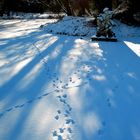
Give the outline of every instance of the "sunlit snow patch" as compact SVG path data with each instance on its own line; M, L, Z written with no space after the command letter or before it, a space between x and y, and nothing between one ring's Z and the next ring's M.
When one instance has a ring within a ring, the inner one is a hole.
M136 54L139 58L140 56L140 44L132 43L133 42L124 41L124 43Z

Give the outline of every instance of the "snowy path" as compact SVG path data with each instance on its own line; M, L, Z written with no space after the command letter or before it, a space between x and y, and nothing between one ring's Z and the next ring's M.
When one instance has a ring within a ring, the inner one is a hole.
M0 140L83 140L140 140L140 69L140 37L122 38L117 43L107 42L91 42L86 39L81 39L77 37L63 36L47 34L38 28L41 24L53 22L50 20L15 20L11 21L5 20L0 20Z

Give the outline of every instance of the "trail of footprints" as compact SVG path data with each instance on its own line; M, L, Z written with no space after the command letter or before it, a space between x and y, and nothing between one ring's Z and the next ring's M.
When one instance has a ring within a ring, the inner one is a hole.
M117 84L111 89L113 93L116 93L119 88L120 88L119 83ZM106 99L107 105L108 107L112 107L112 102L110 97L107 97ZM119 78L122 82L123 81L125 80L124 76L125 75L121 74L120 73Z
M36 101L40 101L38 100L42 99L50 94L55 93L59 93L64 91L65 90L70 89L68 88L73 88L75 86L76 83L77 85L78 81L74 81L71 76L70 78L69 76L69 80L68 83L65 83L57 77L56 76L54 72L52 76L54 79L52 82L52 86L53 90L49 92L47 92L35 98L33 98L29 100L28 100L25 102L21 104L16 105L7 109L2 112L0 112L0 118L5 115L5 114L14 110L17 109L23 108L23 107L35 102ZM74 84L73 86L69 86L71 83ZM62 99L59 101L63 101ZM80 86L79 84L78 86Z
M59 122L60 118L64 118L64 121L61 127L57 129L52 131L52 134L53 138L57 138L58 140L62 140L66 139L67 140L72 140L73 128L75 124L75 120L72 118L71 111L72 113L72 108L68 102L68 98L67 94L64 94L64 90L75 87L79 84L79 80L81 79L80 72L85 73L85 76L81 78L87 80L84 82L85 84L89 81L92 80L91 77L90 72L94 70L96 70L93 65L91 68L88 64L83 64L81 68L73 72L73 75L75 75L80 78L76 80L71 76L72 77L68 77L67 82L64 82L62 78L61 80L58 76L57 78L57 73L53 72L52 74L51 69L51 65L47 63L45 58L41 55L41 52L38 47L34 44L33 45L36 49L41 59L41 64L42 62L44 67L45 73L47 78L52 80L52 86L53 90L44 94L41 95L35 98L28 100L24 103L17 105L14 106L7 109L2 112L0 112L0 118L2 117L9 112L10 112L16 109L20 109L30 104L40 100L52 93L57 93L56 99L60 102L60 104L64 106L64 109L61 108L57 110L56 114L54 117L55 120ZM103 135L106 124L104 121L102 124L102 129L99 129L97 133L98 133L99 136ZM106 100L108 107L111 107L111 99L108 97ZM116 85L112 90L114 93L119 87L119 85ZM81 82L80 84L82 85ZM71 59L70 57L69 59ZM79 60L78 62L80 62ZM70 86L71 85L73 86Z
M5 110L1 112L0 113L0 118L2 117L9 112L10 112L16 109L20 109L32 103L34 103L34 102L39 100L49 95L49 94L57 92L57 93L62 92L65 90L70 89L68 88L72 88L76 86L80 86L79 83L79 81L78 80L80 80L81 78L79 77L78 79L77 81L72 78L73 77L69 77L67 83L64 83L62 79L58 78L56 73L55 72L53 73L49 73L51 72L50 69L51 69L50 66L47 65L47 63L45 63L44 66L45 69L43 70L45 70L47 75L45 76L49 79L53 79L52 82L52 86L53 90L49 92L43 94L35 98L33 98L21 104L16 105ZM79 70L78 70L74 72L75 76L77 73L77 76L80 71L81 70ZM45 62L43 61L42 61L43 63ZM60 102L62 100L61 98ZM68 86L71 85L73 86Z
M51 73L51 65L49 65L41 54L39 50L40 49L37 49L38 53L42 60L41 63L43 63L44 68L46 75L47 78L49 79L53 79L52 82L52 86L53 90L44 94L41 95L35 98L28 100L24 103L16 105L7 109L0 113L0 118L1 118L6 114L9 112L13 111L16 109L21 109L24 107L26 107L32 103L36 102L42 99L52 93L59 93L60 95L56 97L60 104L63 104L64 108L65 109L58 109L55 116L54 117L55 120L58 121L61 119L59 118L64 118L64 123L63 121L62 127L59 128L53 131L52 134L53 138L58 138L58 140L66 139L67 140L72 140L73 128L75 124L75 120L73 119L71 114L72 108L68 102L67 95L68 94L64 94L64 90L68 90L67 89L82 85L84 83L80 83L79 85L79 81L81 80L80 73L84 71L82 70L86 69L84 72L85 72L89 73L90 71L89 69L87 70L87 67L90 67L87 65L83 65L82 69L77 69L74 73L73 71L73 75L75 75L79 78L75 80L74 79L72 76L68 78L68 81L66 82L57 77L57 73ZM88 80L90 80L90 76L88 75L86 75ZM86 85L86 82L85 83Z
M64 108L62 111L62 109L58 109L56 113L56 116L53 118L57 121L58 121L62 118L63 119L64 117L64 120L62 126L57 129L53 130L52 133L53 138L57 138L56 137L61 140L64 139L62 140L66 139L68 140L72 139L73 127L74 124L75 126L75 122L74 119L73 119L71 114L72 108L68 102L67 95L68 94L61 94L63 95L58 95L57 98L60 103L63 104Z
M16 109L20 109L34 102L39 100L53 92L54 91L50 92L49 92L41 95L35 98L29 100L24 103L16 105L7 109L0 113L0 119L2 117L9 112L14 111Z

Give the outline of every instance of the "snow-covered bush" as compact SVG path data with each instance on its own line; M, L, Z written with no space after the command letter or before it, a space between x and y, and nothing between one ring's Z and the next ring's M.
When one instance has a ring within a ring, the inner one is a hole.
M97 34L95 34L99 37L102 36L109 37L113 37L115 35L112 30L113 22L111 18L112 18L112 13L113 15L112 11L111 11L107 8L106 7L103 11L103 13L99 14L99 16L97 18Z

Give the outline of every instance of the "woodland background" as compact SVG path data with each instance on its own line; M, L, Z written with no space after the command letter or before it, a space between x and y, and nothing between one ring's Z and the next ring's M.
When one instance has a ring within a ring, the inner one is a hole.
M140 23L140 9L139 4L137 0L0 0L0 16L2 16L5 14L10 15L11 10L12 11L17 12L25 12L40 13L49 12L58 13L58 14L62 12L66 13L67 15L78 16L92 16L96 17L105 7L108 7L109 9L114 11L114 18L120 19L122 22L129 23Z

